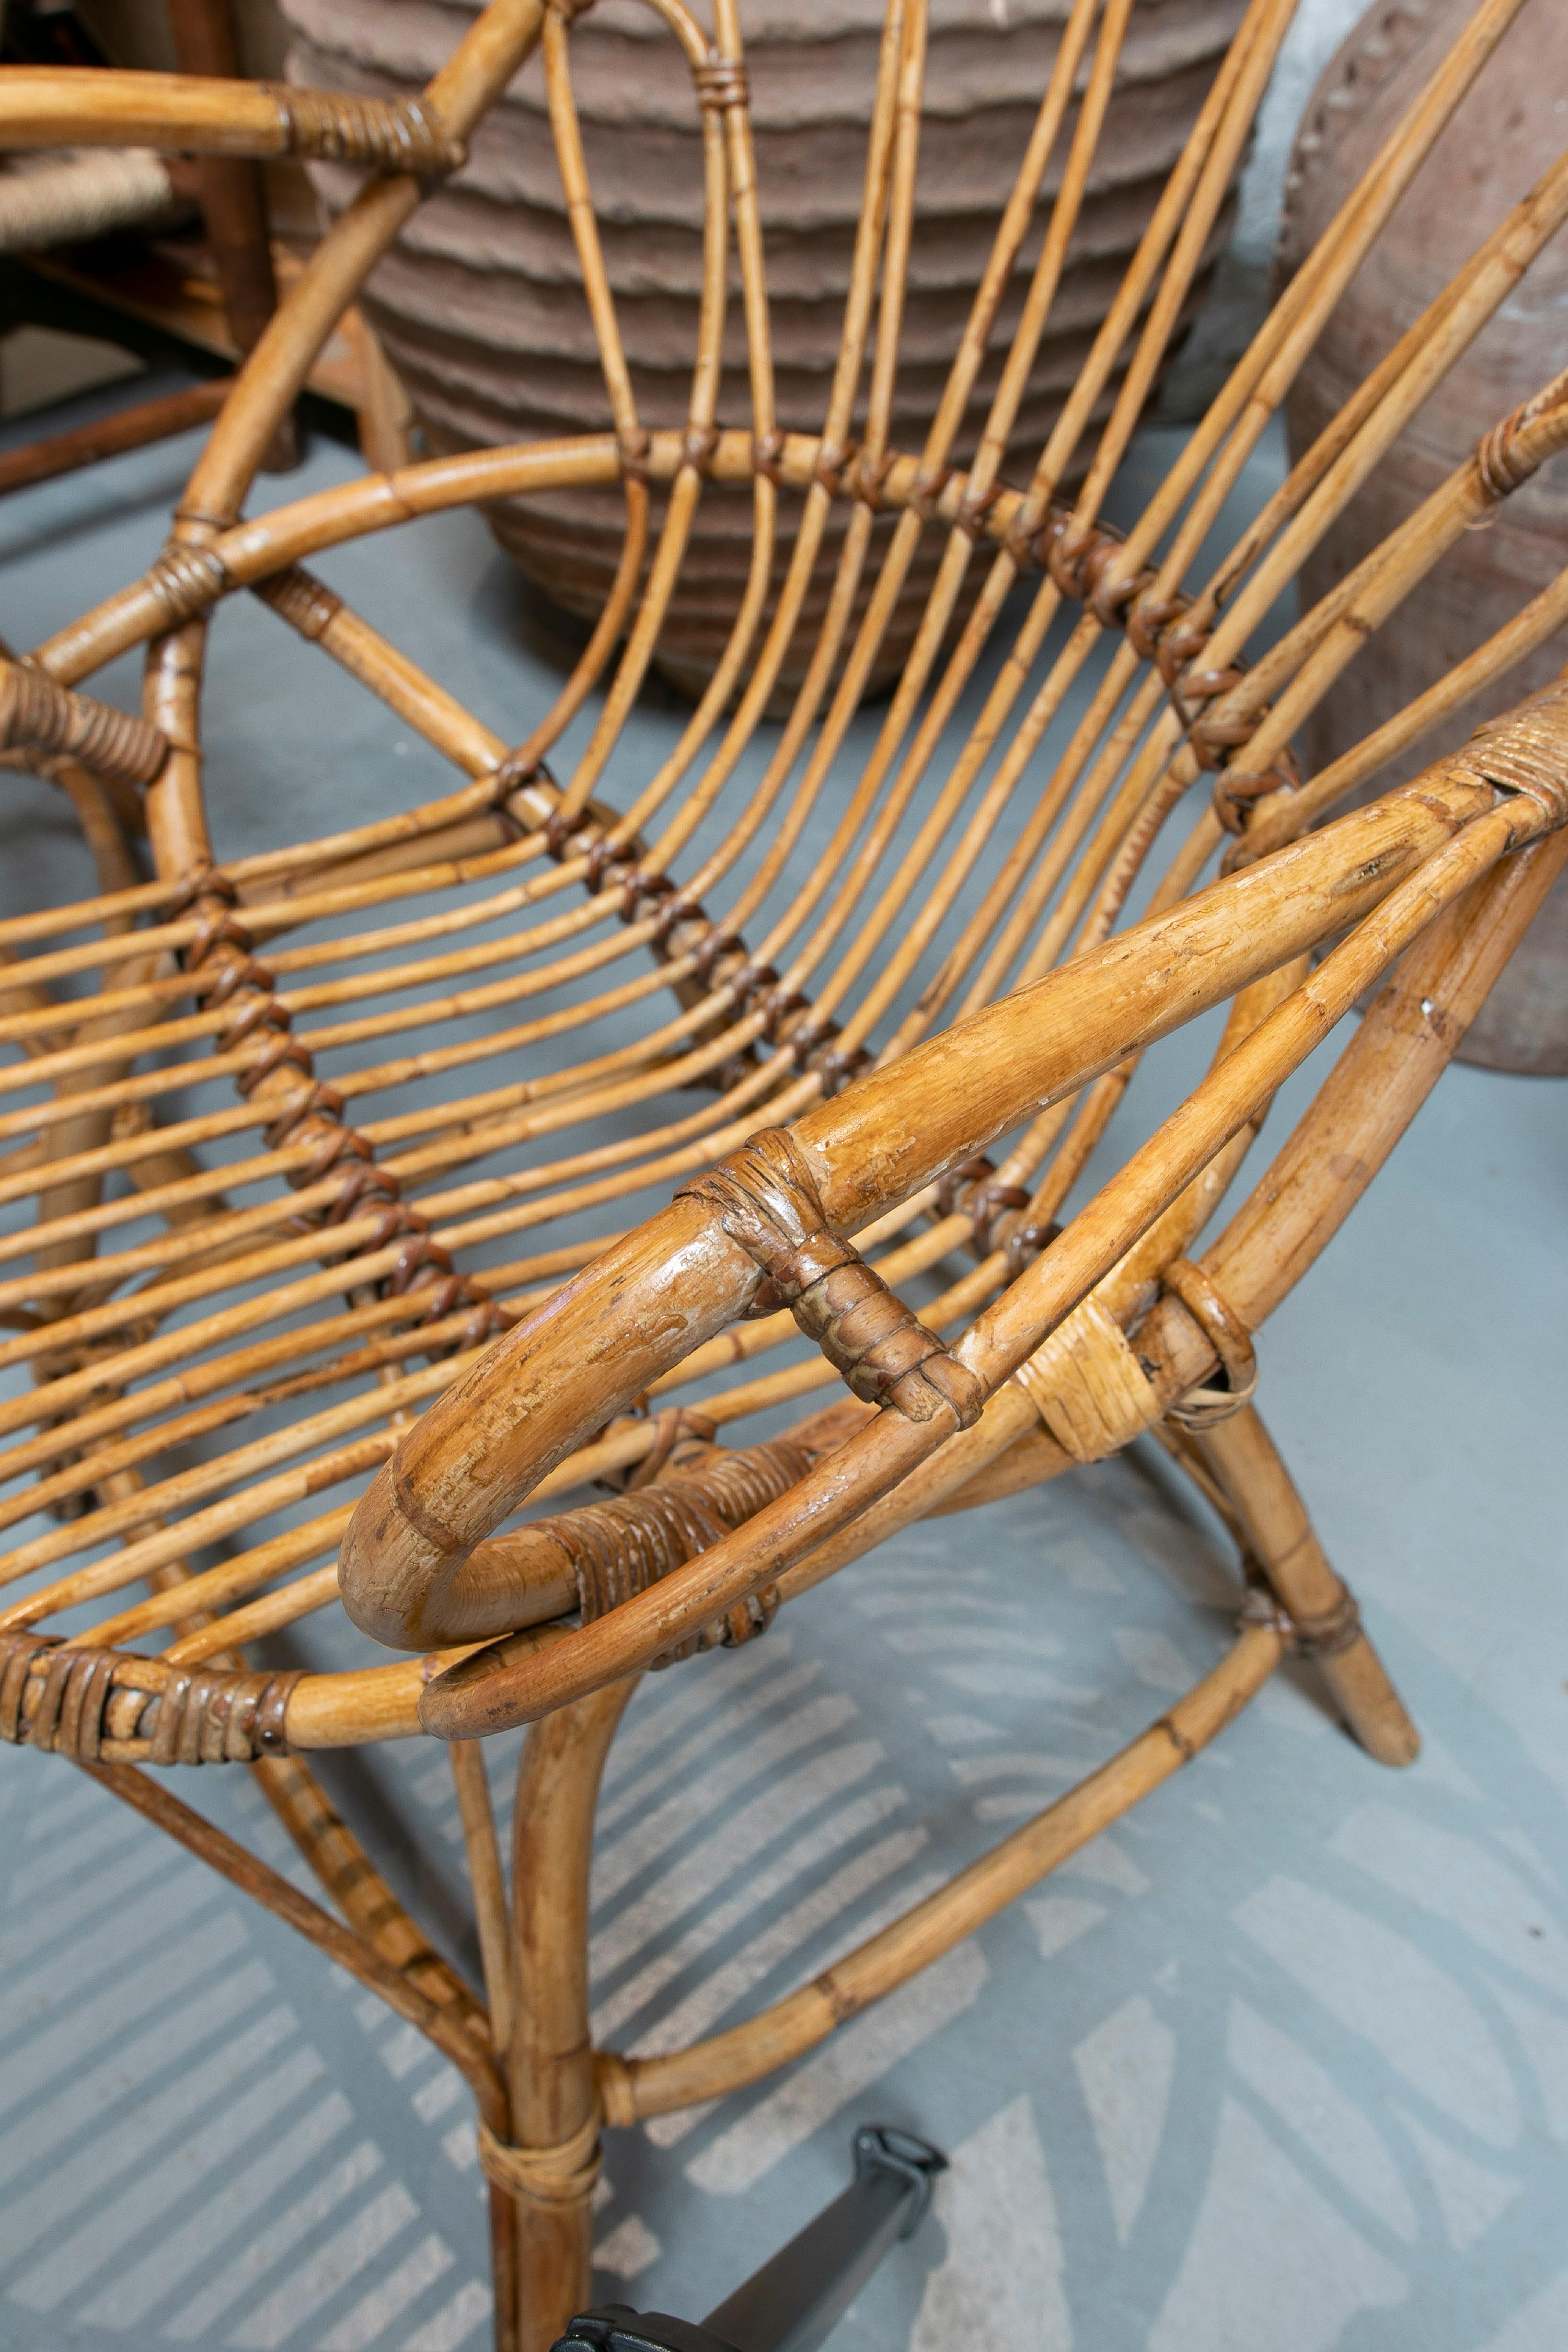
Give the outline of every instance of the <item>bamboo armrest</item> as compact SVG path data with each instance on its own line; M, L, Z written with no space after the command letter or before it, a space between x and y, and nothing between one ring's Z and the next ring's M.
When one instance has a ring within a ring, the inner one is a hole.
M1352 922L1382 908L1210 1080L1215 1125L1193 1166L1173 1150L1141 1192L1136 1159L1101 1197L1117 1199L1099 1226L1089 1211L957 1348L958 1361L992 1391L1107 1271L1348 1005L1458 885L1432 878L1468 842L1484 860L1563 819L1563 796L1521 786L1508 745L1547 746L1558 777L1568 772L1568 733L1560 693L1540 726L1540 698L1493 737L1490 764L1460 759L1090 950L805 1115L790 1135L815 1187L827 1234L841 1240L1069 1090ZM395 1646L423 1648L473 1634L485 1574L471 1556L557 1463L690 1351L752 1307L764 1272L715 1202L688 1191L495 1345L403 1440L352 1519L340 1562L344 1607L364 1631ZM913 1419L887 1412L735 1538L689 1564L683 1624L714 1600L713 1565L735 1545L746 1549L753 1586L871 1503L961 1424L953 1404L941 1399ZM592 1629L598 1652L612 1621L644 1614L643 1658L668 1633L673 1578ZM1259 1038L1268 1039L1250 1097L1239 1067ZM781 1515L788 1544L770 1550L769 1520Z

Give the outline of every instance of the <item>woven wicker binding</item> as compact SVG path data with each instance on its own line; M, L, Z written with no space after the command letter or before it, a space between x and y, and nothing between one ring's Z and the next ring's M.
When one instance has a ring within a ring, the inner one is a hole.
M1086 194L1134 0L1074 0L948 389L919 450L890 442L901 275L919 167L923 20L890 0L839 367L819 432L777 429L745 77L735 0L716 0L710 35L679 0L652 0L691 72L710 209L700 347L683 429L649 432L638 416L605 272L569 70L575 5L493 0L416 108L175 78L0 73L0 143L335 154L378 173L328 236L246 366L179 503L165 552L4 677L7 757L45 766L71 793L100 862L101 893L5 923L0 1195L37 1205L31 1228L0 1236L0 1359L30 1376L0 1402L8 1526L47 1508L44 1531L16 1544L0 1611L0 1733L73 1759L355 1971L437 2042L469 2080L495 2221L498 2342L542 2352L587 2290L596 2128L704 2100L757 2079L961 1938L1175 1769L1256 1693L1294 1639L1318 1664L1352 1728L1387 1763L1415 1738L1252 1404L1256 1337L1409 1124L1567 854L1568 695L1561 688L1486 730L1418 784L1323 824L1343 799L1568 616L1568 573L1456 673L1331 771L1300 774L1289 745L1304 718L1444 551L1568 441L1568 384L1476 431L1479 450L1435 499L1260 655L1252 645L1300 562L1568 210L1568 162L1502 221L1216 566L1216 517L1314 337L1518 0L1489 0L1274 311L1135 526L1111 530L1104 504L1242 154L1291 0L1252 0L1037 469L1006 471L1011 433ZM629 2060L589 2049L582 1948L593 1795L614 1727L639 1668L756 1635L779 1608L919 1516L984 1505L1153 1430L1234 1528L1241 1559L1237 1643L1220 1665L1100 1771L899 1923L747 2024L691 2049ZM412 466L240 521L259 458L345 304L535 49L615 432ZM619 486L626 529L605 609L554 702L508 743L310 572L317 553L460 504L590 485ZM237 857L199 764L209 616L252 592L349 694L368 691L457 771L444 796L284 849ZM452 1740L484 1962L483 2001L435 1954L325 1801L310 1750L425 1732ZM708 483L749 490L750 582L718 670L677 742L618 803L605 793ZM191 1811L139 1767L245 1760L321 1878L346 1927ZM1142 1055L1184 1021L1229 1008L1210 1072L1149 1142L1120 1165L1095 1157ZM1296 1130L1212 1235L1207 1229L1281 1084L1360 999L1383 985ZM940 551L925 625L868 733L849 730L914 550ZM764 722L828 517L847 517L833 593L791 717ZM536 1725L524 1748L510 1896L473 1741L504 1724ZM78 692L107 662L146 651L142 715L114 720ZM367 1639L353 1671L310 1669L313 1621L343 1603ZM990 367L990 425L972 467L955 471L955 424ZM717 358L743 334L750 413L716 414ZM765 1410L795 1404L785 1437L726 1443ZM775 539L787 509L795 552L765 626ZM641 1223L624 1204L652 1187L668 1204Z

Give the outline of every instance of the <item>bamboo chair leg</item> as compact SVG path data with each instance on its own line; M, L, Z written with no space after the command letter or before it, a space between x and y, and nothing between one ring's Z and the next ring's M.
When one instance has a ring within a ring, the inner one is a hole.
M549 2352L570 2318L591 2301L592 2198L598 2176L599 2107L588 2020L587 1944L591 1847L600 1775L616 1727L636 1677L607 1687L532 1726L520 1759L512 1874L515 1959L512 2030L509 2058L514 2147L498 2166L493 2148L484 2149L493 2179L504 2168L516 2202L517 2352Z
M1408 1766L1419 1754L1420 1738L1360 1622L1353 1597L1327 1559L1288 1469L1255 1409L1249 1406L1197 1435L1194 1444L1229 1499L1269 1584L1297 1627L1299 1646L1317 1662L1352 1731L1375 1760L1392 1766Z

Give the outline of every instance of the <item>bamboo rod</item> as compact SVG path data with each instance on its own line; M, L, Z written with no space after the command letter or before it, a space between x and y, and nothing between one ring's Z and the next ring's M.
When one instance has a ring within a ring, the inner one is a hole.
M688 2049L645 2059L597 2053L598 2078L607 2122L621 2126L740 2089L804 2054L834 2031L956 1946L1181 1769L1241 1711L1278 1664L1283 1646L1276 1632L1258 1627L1244 1631L1222 1663L1118 1756L931 1895L801 1989L736 2028Z

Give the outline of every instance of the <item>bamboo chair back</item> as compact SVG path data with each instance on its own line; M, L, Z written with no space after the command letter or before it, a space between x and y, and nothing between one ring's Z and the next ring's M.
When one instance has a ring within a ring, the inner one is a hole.
M1294 1638L1340 1664L1338 1691L1357 1728L1390 1759L1412 1751L1395 1702L1325 1561L1280 1596L1299 1507L1250 1407L1254 1333L1336 1228L1414 1114L1563 858L1568 700L1560 691L1488 730L1416 785L1334 819L1384 763L1551 635L1568 614L1568 573L1389 725L1310 780L1290 738L1379 625L1465 531L1568 441L1568 377L1484 431L1474 458L1337 589L1248 661L1305 557L1568 212L1568 157L1479 243L1472 259L1216 561L1225 507L1316 334L1521 1L1489 0L1278 303L1154 494L1128 529L1105 520L1119 474L1237 172L1293 1L1252 0L1037 465L1007 471L1019 404L1072 250L1135 0L1073 0L990 262L924 445L889 436L917 189L925 16L889 0L840 362L820 433L779 431L736 0L715 0L711 33L678 0L648 0L690 66L708 173L704 300L684 431L640 422L617 330L572 98L576 5L493 0L417 105L174 77L0 75L0 143L128 143L363 164L363 191L323 241L239 377L144 575L0 674L0 734L74 797L100 861L101 892L2 924L0 1199L28 1219L0 1237L5 1523L54 1522L15 1545L0 1613L0 1732L74 1756L310 1934L437 2037L475 2084L489 2168L554 2248L532 2307L557 2309L578 2254L540 2213L577 2212L599 2113L622 2122L745 2080L907 1975L1175 1766L1237 1709ZM969 1507L1162 1431L1237 1526L1254 1579L1228 1662L1103 1774L888 1932L743 2053L602 2060L580 2113L540 2119L502 1905L462 1741L548 1717L588 1772L613 1730L628 1676L763 1630L780 1603L933 1510ZM242 519L252 475L322 341L435 179L536 47L614 432L415 464ZM515 742L474 716L307 568L346 542L492 499L618 485L625 548L611 600L553 704ZM457 771L445 796L375 821L236 858L202 777L202 667L216 605L247 590ZM485 1936L489 2010L437 1961L333 1819L299 1757L426 1728L455 1746ZM752 567L719 668L650 773L627 737L700 502L721 485L750 498ZM342 1927L129 1767L253 1763L352 1925ZM1229 1006L1209 1076L1059 1231L1146 1047ZM1404 958L1296 1133L1200 1263L1197 1243L1279 1082ZM918 547L936 541L935 583L908 663L885 707L862 708L882 635ZM805 680L781 725L765 720L833 511L848 511ZM955 437L1032 235L1039 239L979 446L961 467ZM354 1664L251 1664L247 1645L310 1639L344 1601L365 1640ZM143 714L114 712L77 689L120 653L146 648ZM726 319L739 314L750 368L748 416L717 407ZM780 1436L748 1424L826 1395ZM787 505L795 544L781 591L773 562ZM506 1532L524 1501L574 1506ZM138 871L124 819L146 824L150 872Z

